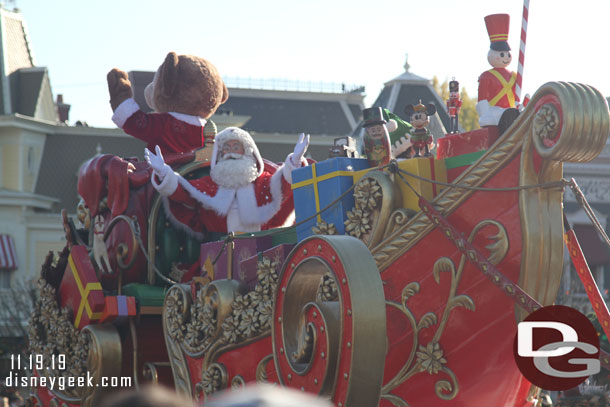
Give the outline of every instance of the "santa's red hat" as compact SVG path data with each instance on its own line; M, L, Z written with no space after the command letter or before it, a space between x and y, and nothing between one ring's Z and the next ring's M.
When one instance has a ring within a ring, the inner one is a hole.
M261 175L264 169L264 164L262 158L255 142L249 133L241 129L234 127L229 127L216 134L211 161L211 167L213 168L217 161L218 154L225 142L232 140L236 140L242 143L246 155L254 157L257 163L258 169L257 177Z
M510 20L510 16L507 14L492 14L494 15L489 15L484 18L490 40L491 41L490 48L495 51L510 51L511 49L508 43L508 39Z

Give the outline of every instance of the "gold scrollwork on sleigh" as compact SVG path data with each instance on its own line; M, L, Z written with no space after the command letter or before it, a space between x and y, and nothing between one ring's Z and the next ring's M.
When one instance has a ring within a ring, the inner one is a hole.
M229 383L222 365L215 363L217 356L231 349L259 339L270 334L273 308L273 301L280 265L278 261L264 257L257 263L257 275L258 283L252 291L245 293L236 280L217 280L205 285L196 285L193 299L191 287L184 285L175 285L167 293L164 306L163 321L165 336L176 387L179 393L190 397L202 394L207 395L211 392L226 388ZM202 381L192 389L191 378L186 361L186 356L194 358L203 358Z
M363 242L350 236L311 236L300 243L291 253L280 274L274 309L272 335L276 372L282 384L330 398L336 406L363 406L376 405L379 399L387 344L383 288L379 273L370 254Z
M346 233L363 241L369 248L373 247L379 243L387 232L386 230L388 221L396 216L394 209L400 207L400 203L401 196L398 192L392 178L388 173L381 171L370 171L361 178L354 188L354 199L355 205L353 209L347 212L348 219L345 222L345 229ZM405 210L401 210L399 216L406 214Z
M55 288L41 278L38 283L40 296L36 303L31 317L29 335L31 353L44 355L44 360L51 360L51 356L65 355L66 359L65 369L60 369L58 364L37 372L40 376L58 378L63 377L66 383L71 383L68 378L91 376L94 384L92 387L67 387L62 390L55 389L51 390L58 403L76 403L86 407L95 405L99 402L100 396L108 390L100 385L102 377L119 377L122 359L120 337L115 327L111 325L89 325L79 332L74 326L71 313L67 308L60 309L58 302Z
M417 374L424 373L431 375L443 374L447 377L439 380L435 383L435 395L442 400L453 400L459 392L459 385L458 378L450 367L450 363L443 350L441 343L442 336L453 309L460 307L473 311L476 307L472 298L467 295L458 293L457 289L467 262L466 255L462 254L457 269L453 261L447 257L441 257L434 263L432 274L436 283L440 285L441 273L449 273L451 280L450 287L445 306L440 316L433 312L427 312L418 320L409 307L409 300L420 293L421 285L417 282L410 282L402 289L401 303L386 301L387 305L401 311L409 322L412 332L413 342L408 359L399 372L384 385L381 397L398 407L403 407L409 404L391 392ZM492 242L486 246L489 261L496 266L507 254L509 246L508 235L503 225L493 220L485 220L478 223L468 237L468 241L472 243L476 235L491 227L495 229L495 234L485 236ZM420 334L425 329L429 329L436 326L435 334L430 341L424 344L420 344Z
M574 83L552 82L546 84L534 95L526 108L493 146L453 182L468 187L481 187L512 160L520 154L520 187L560 181L562 174L562 161L586 162L595 158L603 149L610 130L610 116L604 96L593 87ZM562 192L560 188L537 189L522 189L519 193L519 205L523 239L521 273L519 285L543 304L550 304L554 299L558 289L559 280L555 274L561 271L562 256L556 255L563 251L561 214ZM382 272L432 230L435 226L424 213L419 212L406 222L389 229L382 241L370 248L379 268ZM443 189L433 201L435 208L444 216L448 216L472 196L474 190L448 187ZM536 154L542 159L539 166L534 164Z

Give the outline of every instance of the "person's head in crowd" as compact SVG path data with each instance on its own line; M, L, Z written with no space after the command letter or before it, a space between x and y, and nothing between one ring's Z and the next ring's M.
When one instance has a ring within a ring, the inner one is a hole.
M144 386L137 391L133 390L128 390L122 391L105 399L99 407L194 407L192 401L183 398L171 390L159 385L153 386Z
M243 388L224 391L210 397L205 403L205 407L334 407L331 402L311 394L275 385L257 384L255 385L248 385Z

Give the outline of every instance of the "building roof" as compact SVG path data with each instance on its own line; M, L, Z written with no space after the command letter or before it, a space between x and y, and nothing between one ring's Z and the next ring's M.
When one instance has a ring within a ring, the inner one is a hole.
M58 127L56 133L48 134L46 140L35 191L36 194L44 195L58 200L54 209L58 210L64 208L70 213L74 213L79 200L77 188L78 172L82 164L99 153L106 154L111 154L123 157L142 157L146 143L126 135L120 129L101 129L82 127Z
M318 135L332 135L339 136L349 134L354 128L353 124L359 120L360 105L330 98L327 94L317 93L303 95L296 92L257 90L229 89L229 98L225 104L221 106L222 110L251 116L250 120L243 126L245 130L252 132L298 134L302 132Z
M404 67L406 71L385 83L383 88L372 106L386 108L406 121L410 121L404 110L407 105L412 104L417 104L420 100L423 104L434 103L437 109L437 113L430 117L430 124L428 127L433 136L437 139L446 135L446 130L449 126L449 117L445 109L445 103L440 97L434 89L430 80L417 75L410 72L408 62L406 62ZM360 124L352 133L352 137L357 138L361 137L364 132Z
M32 50L29 42L26 25L20 12L8 10L0 7L0 53L2 57L0 61L0 114L12 114L16 113L51 121L58 121L46 67L36 67Z
M225 115L249 116L251 118L241 127L253 134L259 133L278 134L298 134L302 132L317 135L343 136L349 134L356 126L360 119L364 96L361 92L348 92L314 92L264 89L250 89L229 87L229 98L218 110L211 120L217 120L214 116ZM143 111L151 111L144 100L144 89L152 80L155 72L137 71L130 71L129 75L133 88L134 98Z
M445 136L446 133L445 129L449 127L449 117L445 109L445 103L434 89L430 80L417 75L410 72L408 63L405 63L405 72L385 83L384 87L373 106L386 108L405 120L411 119L404 112L405 107L410 104L417 104L420 100L423 104L434 103L437 109L437 113L431 119L430 130L436 138Z
M150 71L131 71L127 74L132 85L133 98L137 103L142 111L147 112L151 112L152 110L147 104L144 97L144 91L145 87L153 81L154 72Z
M11 88L15 90L12 94L12 105L15 113L46 120L53 121L57 118L54 105L52 99L52 94L50 86L47 68L43 67L35 67L31 68L23 68L14 73L11 83Z

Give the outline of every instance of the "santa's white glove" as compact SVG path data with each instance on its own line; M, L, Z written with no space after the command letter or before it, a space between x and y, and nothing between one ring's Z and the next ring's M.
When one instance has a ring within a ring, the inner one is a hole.
M160 180L163 180L168 172L172 168L165 164L164 159L159 146L158 145L155 147L156 155L146 148L145 149L145 159L153 169L153 170Z
M293 154L291 158L292 164L296 167L300 167L302 159L309 145L310 135L306 135L303 133L301 133L298 141L295 146Z

